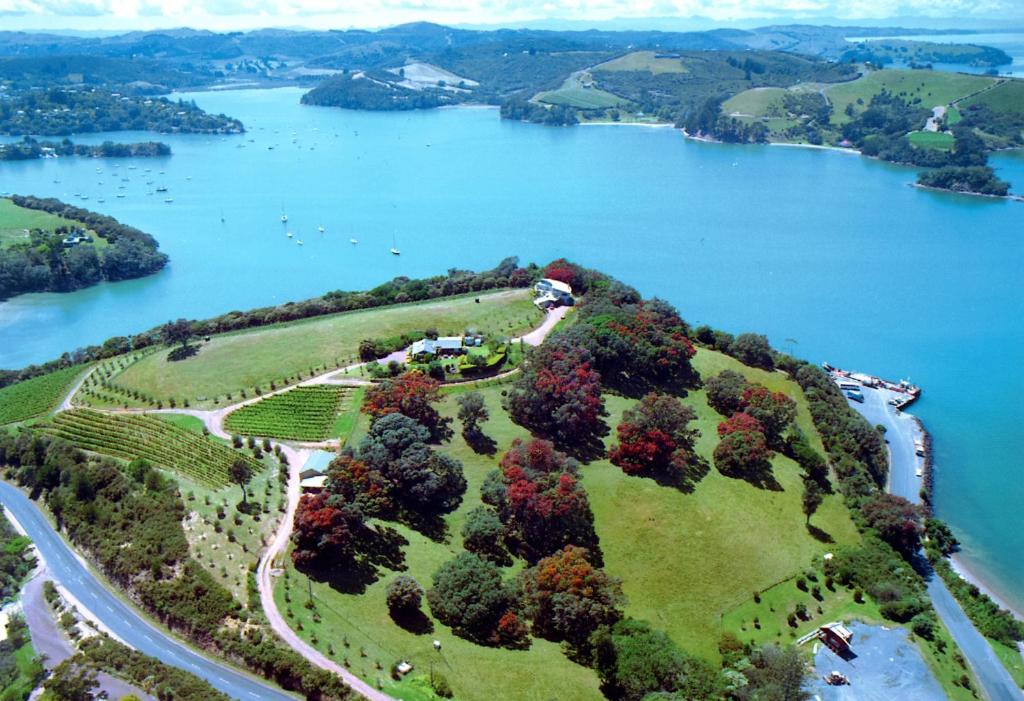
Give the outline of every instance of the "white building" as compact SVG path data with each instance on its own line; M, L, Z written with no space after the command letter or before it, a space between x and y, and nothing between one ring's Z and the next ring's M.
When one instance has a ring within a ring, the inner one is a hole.
M537 306L543 308L547 308L559 306L572 306L574 303L571 286L561 281L545 278L543 278L536 283L534 289L538 296L534 301Z

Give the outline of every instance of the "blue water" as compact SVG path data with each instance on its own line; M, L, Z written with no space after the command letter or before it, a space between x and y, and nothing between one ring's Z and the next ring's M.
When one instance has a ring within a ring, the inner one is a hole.
M966 560L1008 599L1024 607L1024 485L1019 448L1024 388L1024 203L925 192L909 187L916 171L842 153L798 148L717 145L687 142L675 130L620 127L549 128L501 121L493 109L460 109L378 114L299 106L296 89L197 94L200 106L243 118L251 133L239 137L167 136L175 155L158 161L102 161L72 158L0 165L0 190L56 196L90 195L86 204L154 234L173 260L166 271L144 280L105 285L66 295L28 295L0 304L0 367L18 367L117 334L136 332L179 316L198 317L313 296L330 289L361 289L397 275L430 276L454 266L481 269L512 253L540 263L562 255L604 270L678 305L689 320L735 331L762 330L778 346L808 358L923 384L925 397L916 409L935 435L938 513L952 522L966 546ZM1000 174L1024 191L1024 157L1003 153L992 160ZM147 191L164 183L173 203ZM403 255L390 256L393 236ZM128 197L113 197L121 183Z

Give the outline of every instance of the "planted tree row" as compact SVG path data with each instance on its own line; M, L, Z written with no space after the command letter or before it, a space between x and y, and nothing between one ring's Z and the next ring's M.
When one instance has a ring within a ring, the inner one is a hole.
M80 373L84 371L84 366L76 365L34 378L0 389L0 425L28 419L44 413L55 407L62 399Z
M238 409L226 418L225 425L228 430L237 434L262 436L283 439L313 441L328 439L342 400L349 396L349 390L343 387L327 385L299 386L289 391L269 397L258 402Z
M78 409L57 414L47 431L87 450L128 460L143 458L160 467L168 469L210 487L219 488L228 485L231 465L241 457L239 453L217 442L169 423L145 415L111 415L84 409ZM254 469L259 465L253 461Z

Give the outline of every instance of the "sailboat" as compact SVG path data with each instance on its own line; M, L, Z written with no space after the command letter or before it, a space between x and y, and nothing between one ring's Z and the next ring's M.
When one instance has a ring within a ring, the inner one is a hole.
M394 233L393 236L393 245L390 250L390 253L397 256L401 254L401 251L397 248Z

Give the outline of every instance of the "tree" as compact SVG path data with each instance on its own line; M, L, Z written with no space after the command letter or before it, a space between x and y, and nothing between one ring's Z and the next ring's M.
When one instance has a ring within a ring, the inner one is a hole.
M722 371L717 375L706 380L705 385L708 404L719 413L726 417L740 410L742 394L747 385L747 381L740 373L727 369Z
M623 617L619 608L625 603L620 581L590 563L586 549L567 545L562 550L542 559L533 567L523 572L520 577L520 585L525 611L532 620L534 634L554 641L566 641L579 650L586 646L592 633L602 625L612 625Z
M772 351L766 336L752 333L744 333L737 336L733 341L728 352L745 364L765 369L772 369L774 364Z
M57 701L91 701L94 697L93 692L99 685L96 672L88 668L75 663L70 659L62 662L54 669L50 676L44 683L44 688Z
M629 619L617 622L612 628L602 627L591 637L591 645L594 651L594 665L609 698L625 701L640 701L650 694L661 692L677 692L680 698L687 699L717 698L720 691L717 686L715 673L702 661L685 653L662 631L652 629L647 622Z
M612 463L622 468L628 474L666 474L674 477L681 476L694 456L694 443L700 431L689 428L689 424L696 419L695 411L670 395L648 393L638 404L624 412L622 421L617 428L619 443L610 450L609 456Z
M760 421L745 412L738 412L718 424L717 431L720 437L739 432L751 432L764 433L764 428Z
M750 657L750 665L743 669L743 673L748 683L737 690L737 697L743 701L806 701L812 698L812 694L804 688L807 676L807 667L799 651L793 646L781 647L772 644L759 647Z
M482 394L476 391L458 395L457 401L459 405L458 418L463 424L462 435L465 437L480 434L480 424L489 419L489 413Z
M412 370L403 373L397 377L385 380L367 391L363 404L363 411L371 416L375 420L393 413L400 413L415 420L428 429L432 442L439 442L447 440L451 437L450 418L441 417L433 405L440 400L440 383L418 370Z
M508 391L504 405L513 421L565 448L587 453L599 452L603 450L600 440L609 430L603 420L606 413L601 392L600 375L592 368L590 353L557 337L530 352L515 383Z
M802 497L802 508L806 518L806 523L809 525L811 517L822 503L824 498L823 492L818 482L812 479L803 479L804 490Z
M770 459L772 455L763 434L755 431L739 431L723 436L713 453L715 466L723 475L747 480L757 484L767 485L772 482Z
M797 411L795 402L785 394L781 392L773 392L760 385L751 385L744 390L740 400L743 411L758 420L764 428L764 433L770 444L777 445L782 435L795 419Z
M494 642L497 638L497 626L504 615L514 609L514 594L510 587L503 581L500 568L472 553L464 552L442 565L433 576L433 584L426 594L431 611L438 620L451 627L456 634L478 642Z
M341 502L325 493L303 495L297 506L292 537L295 546L292 553L293 562L300 566L316 566L331 565L352 560L357 551L360 541L366 530L362 515L356 507Z
M183 348L188 346L188 341L193 337L192 324L186 319L180 318L176 321L170 321L161 328L161 337L164 343L168 345L180 344Z
M902 497L885 493L879 493L862 503L860 511L870 527L886 542L907 559L915 554L920 545L920 524L921 510Z
M406 575L397 575L388 584L386 588L386 599L389 610L393 613L402 613L419 609L424 592L423 588L413 577Z
M463 525L461 532L463 539L463 547L467 550L498 564L510 562L504 543L504 527L496 511L492 508L485 506L479 506L469 512Z
M600 551L586 492L578 480L579 465L575 460L556 450L551 442L538 439L525 442L517 438L500 462L500 474L487 480L482 491L485 501L496 507L505 526L506 540L513 549L529 561L533 562L570 544L586 547L591 551L593 562L600 564Z
M240 486L243 496L243 503L247 503L247 486L254 474L253 468L250 462L242 458L236 458L233 462L229 469L229 475L232 481Z

